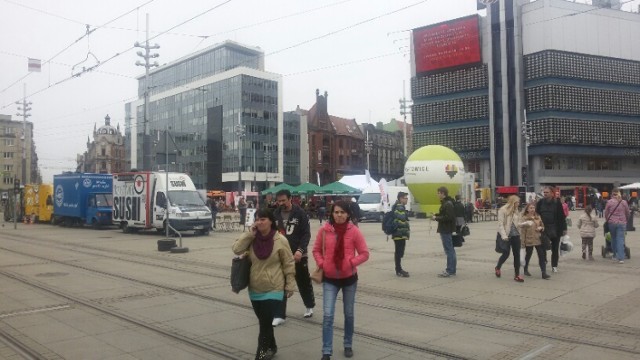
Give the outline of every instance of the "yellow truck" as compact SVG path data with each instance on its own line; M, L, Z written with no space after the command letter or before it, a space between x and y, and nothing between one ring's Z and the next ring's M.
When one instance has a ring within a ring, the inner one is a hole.
M53 186L50 184L28 184L24 186L24 215L30 217L30 221L39 222L50 222L53 212Z

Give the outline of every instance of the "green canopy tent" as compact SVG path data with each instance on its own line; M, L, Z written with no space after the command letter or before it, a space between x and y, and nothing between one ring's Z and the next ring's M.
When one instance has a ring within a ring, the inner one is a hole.
M318 185L311 183L308 182L297 186L292 189L291 188L291 193L295 195L306 194L313 194L319 192L320 188Z
M362 192L357 189L338 181L331 183L326 185L320 188L320 191L316 192L319 194L334 195L358 195Z
M281 190L287 190L291 191L294 187L285 183L281 183L273 187L262 191L261 194L262 195L270 194L274 194Z

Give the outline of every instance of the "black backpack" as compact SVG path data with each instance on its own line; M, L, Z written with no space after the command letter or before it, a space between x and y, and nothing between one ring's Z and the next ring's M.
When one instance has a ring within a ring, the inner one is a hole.
M384 216L382 222L382 229L384 233L388 235L392 235L395 231L396 230L396 226L394 222L395 218L395 204L390 211L384 214Z

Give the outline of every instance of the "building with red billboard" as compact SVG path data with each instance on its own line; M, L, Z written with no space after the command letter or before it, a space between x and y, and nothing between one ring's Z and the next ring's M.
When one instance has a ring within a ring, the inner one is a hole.
M589 184L605 192L614 186L638 181L640 174L640 47L635 35L640 33L640 16L605 1L591 5L562 0L499 0L490 4L482 13L414 29L412 39L412 79L411 84L414 149L432 143L450 147L461 156L467 170L474 173L481 187L532 185L537 189L546 184L571 186Z

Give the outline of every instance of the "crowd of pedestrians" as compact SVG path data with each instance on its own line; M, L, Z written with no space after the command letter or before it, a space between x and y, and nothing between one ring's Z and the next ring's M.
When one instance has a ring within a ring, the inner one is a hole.
M313 317L315 304L314 292L308 265L309 251L314 258L317 267L323 271L321 284L323 297L322 340L322 360L329 360L333 354L333 332L337 296L342 291L344 319L343 356L349 358L354 356L353 342L355 318L355 302L358 280L358 267L369 259L369 250L365 239L358 226L356 209L350 199L337 200L328 207L328 220L322 224L315 236L312 249L308 249L311 238L309 217L301 207L291 201L291 194L287 189L276 193L275 203L268 202L256 212L254 224L233 244L232 251L237 254L247 253L252 263L248 293L259 324L258 345L255 360L271 360L278 350L273 328L285 324L287 302L297 286L306 309L304 318ZM552 276L547 272L548 264L553 273L557 273L562 235L566 235L568 211L576 204L574 199L568 203L557 198L553 187L544 187L542 200L531 200L522 207L520 197L512 194L498 211L496 249L500 249L500 255L494 270L496 278L502 277L504 264L513 255L514 281L521 283L531 276L529 264L535 250L542 279L548 280ZM453 238L469 221L467 207L457 195L454 201L446 187L441 187L436 190L440 201L439 211L430 218L438 223L437 229L446 258L446 267L438 276L444 278L457 276L457 259ZM604 228L610 234L612 259L623 264L625 256L624 236L630 212L629 205L621 196L618 188L612 190L612 198L603 205ZM407 208L408 194L400 191L391 210L394 232L390 232L394 245L395 274L399 277L408 278L409 274L402 265L406 246L411 234ZM580 215L577 224L582 240L582 260L593 260L593 241L600 224L597 211L589 204Z

